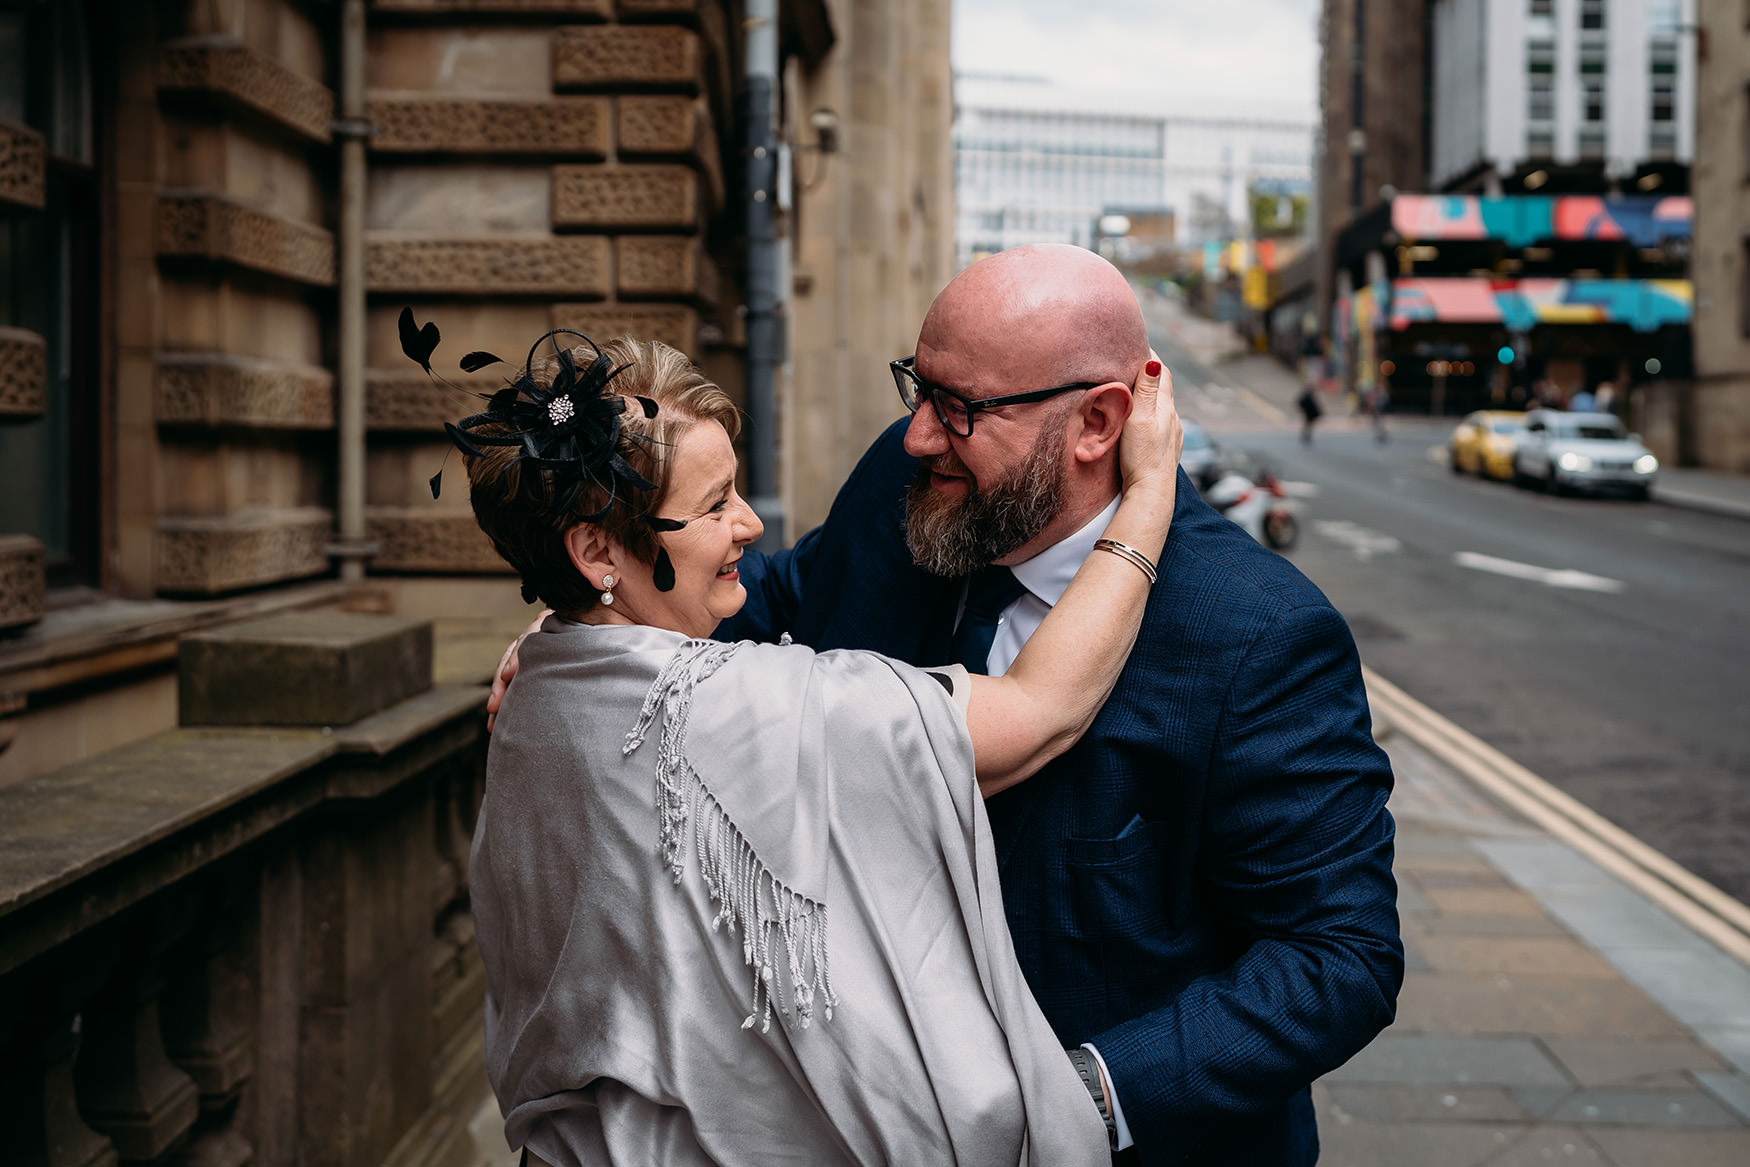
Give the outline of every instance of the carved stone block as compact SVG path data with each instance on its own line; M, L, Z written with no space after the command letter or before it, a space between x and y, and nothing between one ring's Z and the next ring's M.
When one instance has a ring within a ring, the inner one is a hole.
M398 508L380 507L367 509L367 528L370 538L379 544L379 551L372 561L373 570L470 574L506 574L512 571L479 527L471 513L443 511L430 508Z
M432 13L547 14L608 19L612 16L612 0L372 0L372 6L379 11L391 12Z
M44 546L34 537L23 535L0 536L0 629L13 628L33 623L42 617L45 591Z
M679 26L609 25L560 28L555 34L553 75L555 87L589 89L631 87L656 87L696 92L702 65L702 47L697 33Z
M718 294L718 274L698 240L691 237L654 236L624 236L616 240L618 259L618 291L621 297L640 298L688 298L709 306L715 302Z
M169 194L159 198L157 228L158 253L165 257L197 257L236 264L303 283L326 286L334 283L335 247L331 233L318 227L277 217L212 194Z
M380 431L421 432L435 435L441 432L444 425L483 408L483 403L470 401L420 373L406 374L389 371L372 371L367 374L366 419L368 429ZM474 377L459 375L448 379L465 389L488 393L504 387L504 376Z
M0 326L0 418L13 417L27 418L40 416L44 408L44 397L47 378L47 349L45 337L26 330Z
M697 227L701 218L698 177L692 169L679 165L560 165L553 168L552 218L555 228L661 228L691 230Z
M367 242L367 287L374 292L423 292L465 294L535 294L607 297L609 278L609 244L605 238L584 236L555 238L506 236L501 238L441 239L370 238Z
M382 99L369 102L368 115L376 130L369 144L374 151L389 153L453 153L548 154L605 157L608 150L608 99L600 97L557 97L547 101Z
M698 0L617 0L621 16L627 18L635 18L655 16L665 16L695 13L698 9Z
M697 351L698 313L690 307L650 304L587 304L561 303L552 307L552 327L576 329L600 343L622 336L659 340L691 356Z
M330 565L326 551L333 525L331 513L321 508L264 509L222 517L160 517L157 526L157 588L164 592L208 594L321 574Z
M179 354L160 357L155 378L155 414L160 425L227 426L312 430L327 430L335 424L333 374L322 368L283 365L220 354Z
M35 130L0 121L0 203L33 209L42 209L45 199L45 153L43 136Z
M183 636L178 645L179 720L182 725L349 725L431 688L433 640L431 621L397 616L327 611L299 611L245 621Z
M205 92L252 110L314 142L328 143L334 111L334 94L318 82L293 71L259 50L232 39L204 39L173 42L163 48L159 57L158 87L162 92Z
M699 167L707 181L713 211L721 208L726 195L720 151L709 109L704 100L678 95L626 95L616 100L616 137L618 157L628 159L643 155L678 156Z

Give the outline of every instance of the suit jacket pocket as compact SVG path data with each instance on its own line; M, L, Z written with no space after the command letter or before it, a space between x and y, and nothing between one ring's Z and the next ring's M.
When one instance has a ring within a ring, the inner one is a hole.
M1133 952L1140 962L1149 963L1171 947L1172 922L1168 919L1164 856L1159 848L1169 839L1163 823L1149 823L1137 816L1116 837L1103 839L1072 837L1066 839L1066 861L1072 898L1074 927L1080 939ZM1121 954L1108 951L1108 960Z

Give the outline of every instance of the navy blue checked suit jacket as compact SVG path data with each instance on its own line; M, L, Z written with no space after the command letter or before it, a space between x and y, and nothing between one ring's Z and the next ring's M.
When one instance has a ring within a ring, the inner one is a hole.
M1319 1152L1308 1085L1355 1054L1391 1021L1404 970L1391 865L1394 828L1385 804L1392 782L1388 761L1373 741L1357 651L1344 620L1309 580L1206 506L1181 471L1174 519L1136 646L1111 697L1080 744L1027 781L989 800L1007 916L1021 968L1065 1048L1091 1041L1107 1063L1141 1162L1238 1167L1311 1167ZM771 641L785 630L812 648L869 648L922 666L946 660L960 586L914 567L903 534L903 496L917 465L902 449L903 423L891 427L867 453L838 496L826 522L788 551L741 560L748 604L718 635Z

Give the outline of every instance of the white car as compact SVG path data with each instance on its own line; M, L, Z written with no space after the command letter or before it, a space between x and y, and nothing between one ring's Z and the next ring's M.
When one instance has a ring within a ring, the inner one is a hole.
M1517 485L1558 491L1625 492L1642 499L1647 497L1659 467L1657 459L1641 442L1638 435L1627 433L1621 421L1610 413L1573 413L1550 410L1535 410L1528 413L1515 451L1514 480Z

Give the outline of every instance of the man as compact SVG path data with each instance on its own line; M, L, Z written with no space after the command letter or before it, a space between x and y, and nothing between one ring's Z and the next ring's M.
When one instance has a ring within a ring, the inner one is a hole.
M1029 781L988 801L1010 927L1026 978L1066 1048L1091 1047L1127 1162L1300 1167L1318 1158L1309 1083L1355 1054L1392 1019L1403 967L1392 874L1389 763L1373 742L1357 654L1344 620L1301 574L1206 507L1181 471L1175 517L1143 627L1122 677L1092 729L1075 748ZM1093 547L1117 498L1116 440L1129 408L1128 388L1149 353L1139 305L1117 269L1080 248L1052 246L1008 250L964 270L930 306L911 367L895 370L914 413L878 439L843 487L825 524L776 557L743 557L748 604L718 635L772 640L785 631L818 650L864 647L920 664L944 662L966 641L962 607L974 618L993 563L1022 588L1006 597L983 666L1003 671ZM1029 401L986 405L1018 393Z
M1090 732L1057 762L987 803L998 852L1005 909L1021 966L1047 1018L1106 1108L1121 1162L1242 1167L1311 1167L1318 1149L1308 1085L1362 1048L1392 1017L1403 968L1391 871L1390 768L1372 739L1356 651L1344 621L1309 581L1205 505L1181 470L1174 519L1142 628L1123 674ZM786 552L740 560L748 604L717 636L771 640L786 632L818 650L862 647L922 665L960 661L992 673L1004 671L1098 540L1118 496L1116 446L1148 341L1137 301L1117 269L1083 249L1053 246L1008 250L962 271L929 308L913 363L894 370L911 417L886 431L851 474L824 524Z

